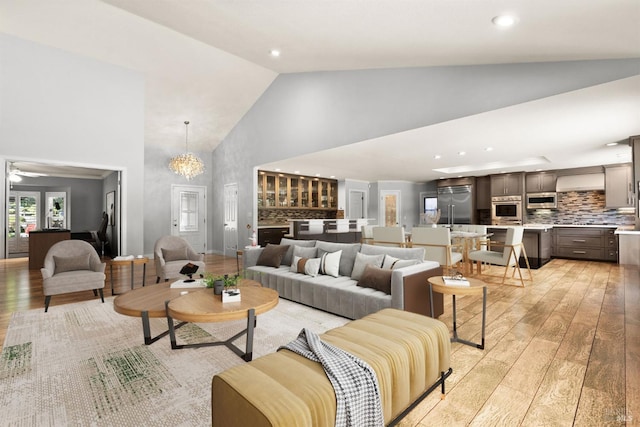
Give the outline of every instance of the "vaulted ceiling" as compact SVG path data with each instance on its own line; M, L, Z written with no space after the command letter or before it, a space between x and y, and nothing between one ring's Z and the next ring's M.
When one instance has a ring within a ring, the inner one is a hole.
M145 143L149 145L175 146L178 151L184 146L184 120L190 120L190 149L209 152L218 145L280 73L329 70L558 61L586 59L640 58L640 3L636 0L447 0L317 0L224 0L179 1L175 0L0 0L0 31L12 35L142 72L145 78ZM640 131L640 81L634 79L542 100L385 137L281 163L284 170L332 164L333 168L316 172L343 178L372 179L366 172L345 176L339 161L351 150L373 157L384 146L403 144L408 147L417 139L464 140L482 133L495 141L493 155L513 152L513 140L500 135L520 132L523 146L532 146L525 156L549 158L552 165L567 165L567 157L573 155L575 162L587 164L599 156L600 164L630 160L628 147L617 147L606 152L600 147ZM392 172L379 163L376 175L378 179L417 179L410 171L399 175L397 165ZM516 16L516 25L508 29L494 27L491 18L506 12ZM470 166L469 159L454 159L447 166ZM587 147L592 155L589 159L577 155ZM269 55L273 49L281 50L279 58ZM425 164L422 168L433 169L437 165Z

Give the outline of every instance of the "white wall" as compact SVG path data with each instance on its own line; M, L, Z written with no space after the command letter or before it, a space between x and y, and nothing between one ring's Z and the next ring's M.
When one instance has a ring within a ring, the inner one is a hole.
M5 35L0 35L0 159L29 160L119 170L123 170L123 252L142 254L144 206L143 202L144 154L144 80L142 75L133 71ZM5 173L0 181L5 192L7 186ZM6 224L4 208L0 212L2 224ZM2 235L2 251L6 246Z
M640 59L623 60L586 61L412 68L281 74L277 78L213 153L213 173L212 190L213 198L222 200L224 183L239 183L239 224L246 222L255 225L255 187L254 168L263 164L429 125L505 107L635 75ZM222 207L217 206L211 211L214 249L222 249ZM368 217L377 218L377 196L368 209ZM371 193L377 191L377 184L372 183Z

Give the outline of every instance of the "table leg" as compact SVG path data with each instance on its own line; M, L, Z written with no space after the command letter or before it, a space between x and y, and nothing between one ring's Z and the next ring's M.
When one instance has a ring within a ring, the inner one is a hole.
M133 261L131 263L131 288L133 291L134 287L134 271L135 265Z
M433 318L435 318L434 313L433 292L432 284L429 281L430 304L430 316Z
M484 349L485 345L485 337L486 315L486 303L487 289L486 285L483 289L483 298L482 319L482 337L480 349Z
M453 296L452 294L453 316L453 332L454 340L458 340L457 330L456 311L456 298L455 293Z
M149 320L148 311L142 311L141 315L142 319L143 330L144 338L145 345L149 345L153 343L167 335L171 333L169 329L161 333L155 337L151 337L150 325ZM188 322L181 322L174 326L173 323L173 319L171 319L171 327L174 331L182 326Z
M143 269L142 284L143 288L145 286L146 276L146 263L143 264Z
M112 295L115 295L114 291L114 287L113 270L113 264L110 264L110 279L111 289Z
M256 325L255 309L252 308L248 310L247 327L246 347L245 354L242 358L247 362L252 360L253 341L254 329Z

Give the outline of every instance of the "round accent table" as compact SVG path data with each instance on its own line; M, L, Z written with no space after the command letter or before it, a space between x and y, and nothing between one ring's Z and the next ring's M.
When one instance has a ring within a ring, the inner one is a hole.
M435 276L428 279L431 304L431 313L434 313L433 302L433 292L444 294L452 295L453 311L453 336L450 342L459 342L480 349L484 349L485 343L486 307L487 286L485 282L474 278L466 278L470 285L449 285L445 284L442 276ZM479 295L483 294L482 319L482 332L480 344L465 340L458 337L456 319L456 295Z

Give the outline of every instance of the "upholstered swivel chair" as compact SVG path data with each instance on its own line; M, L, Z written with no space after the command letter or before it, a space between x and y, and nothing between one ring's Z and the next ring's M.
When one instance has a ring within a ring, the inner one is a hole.
M463 260L463 254L459 251L454 251L459 248L451 243L451 234L449 228L413 227L412 231L411 242L412 247L425 247L425 260L435 261L440 263L444 271L450 273L454 266Z
M406 239L405 234L404 227L399 227L373 227L372 234L373 232L373 240L371 243L375 245L405 247L406 245Z
M177 236L164 236L156 241L154 248L154 257L157 279L156 283L162 281L166 281L170 278L180 278L180 271L185 264L190 263L197 265L200 272L204 272L205 266L203 254L198 254L185 239Z
M104 304L103 290L105 283L105 264L101 262L100 258L92 245L82 240L64 240L54 244L47 253L44 260L44 266L41 270L43 281L43 292L45 296L45 312L47 312L52 295L88 290L92 290L97 297L98 293Z
M482 249L469 252L469 259L477 263L478 276L481 274L481 262L494 265L504 266L505 269L501 284L505 283L507 273L511 267L513 269L511 277L513 278L517 269L522 286L525 287L523 275L519 265L520 254L522 254L526 262L527 269L529 273L529 280L533 279L525 249L522 242L524 230L523 226L514 226L507 229L506 237L504 243L489 241L489 249ZM501 250L492 250L495 249L504 248Z

